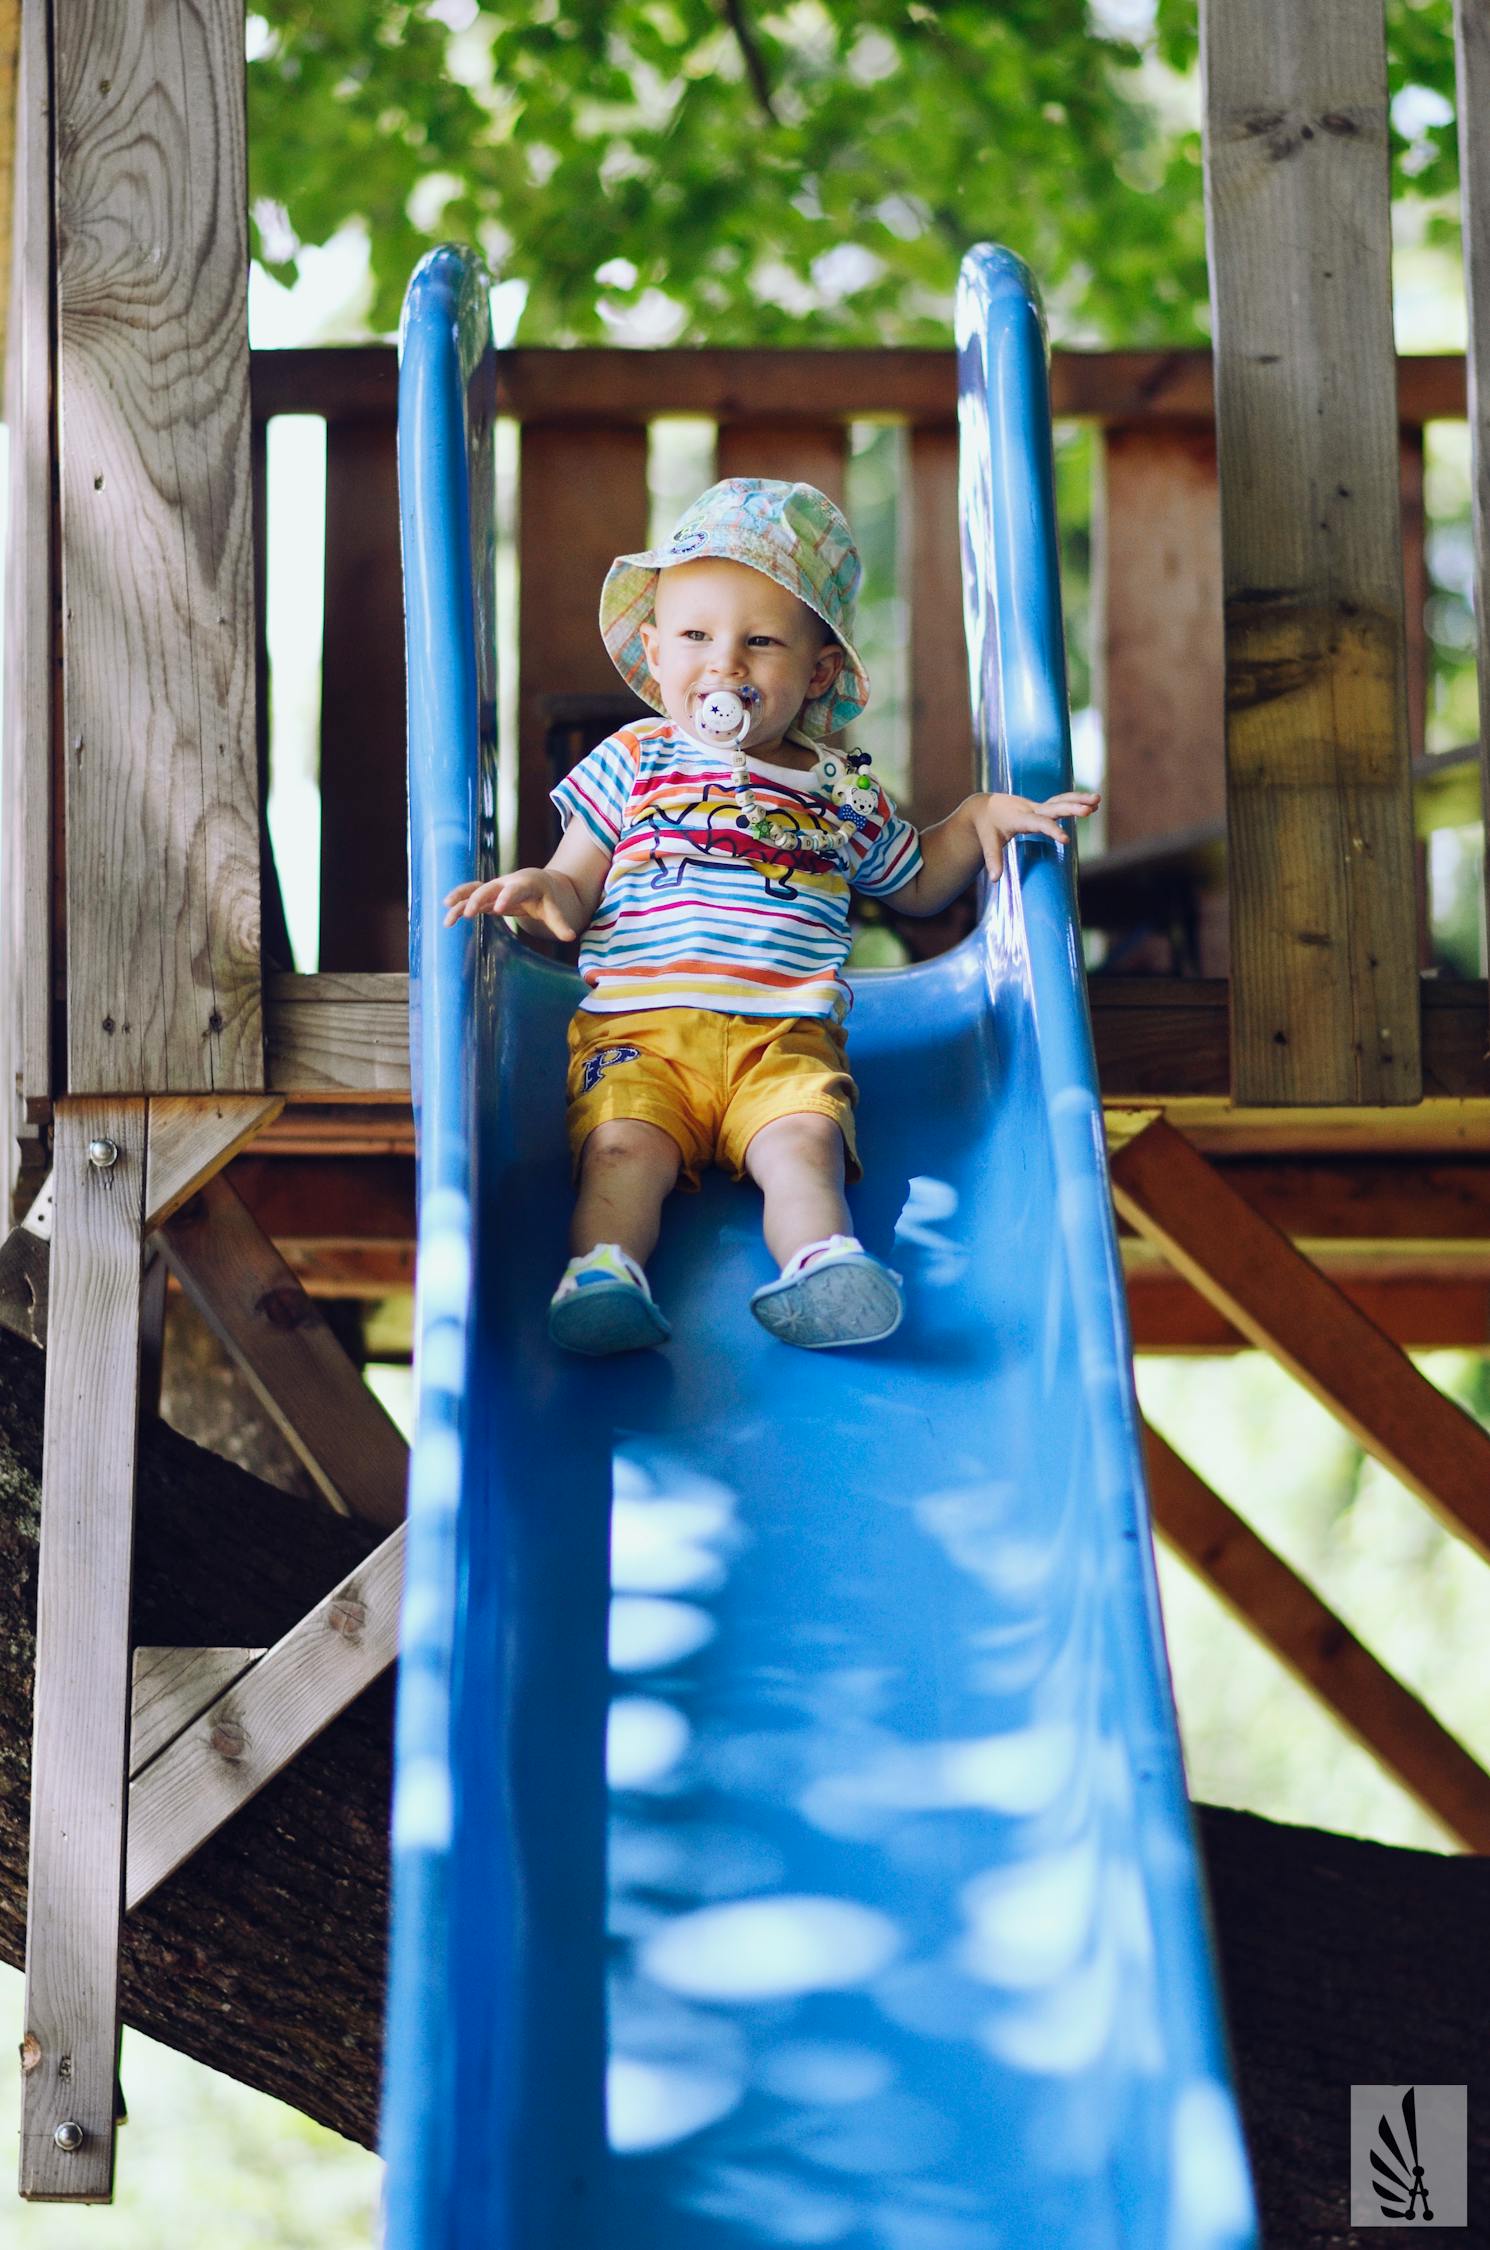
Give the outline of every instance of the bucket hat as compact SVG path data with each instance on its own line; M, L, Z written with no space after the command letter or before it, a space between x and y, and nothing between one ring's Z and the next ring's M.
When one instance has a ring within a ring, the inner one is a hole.
M762 572L821 616L844 651L844 662L831 686L805 704L797 724L804 735L819 738L837 733L864 710L870 695L868 675L853 645L855 599L862 575L861 561L847 519L825 494L807 483L735 476L714 484L686 511L665 547L615 558L603 583L599 622L606 647L626 683L657 712L665 709L647 660L639 628L653 619L657 576L663 568L707 558L731 560Z

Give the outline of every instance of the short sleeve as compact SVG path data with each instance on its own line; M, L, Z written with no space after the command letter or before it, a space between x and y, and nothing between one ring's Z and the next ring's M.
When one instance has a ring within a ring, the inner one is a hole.
M850 879L854 889L868 896L888 896L912 880L919 871L923 860L917 828L897 813L882 787L878 792L875 809L854 842L855 866Z
M637 772L637 757L631 744L623 736L611 736L596 747L566 775L550 793L566 831L572 818L578 817L597 843L606 851L613 851L624 826L627 803Z

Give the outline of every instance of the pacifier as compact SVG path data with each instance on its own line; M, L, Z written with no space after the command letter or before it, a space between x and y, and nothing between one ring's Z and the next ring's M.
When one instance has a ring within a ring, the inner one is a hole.
M736 744L741 743L752 722L753 708L760 700L758 691L748 688L738 690L719 688L695 699L692 712L693 724L701 738L709 743Z

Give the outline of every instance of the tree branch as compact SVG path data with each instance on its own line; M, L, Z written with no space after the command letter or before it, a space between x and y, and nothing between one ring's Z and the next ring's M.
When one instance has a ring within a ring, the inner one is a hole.
M757 103L766 119L774 126L780 122L773 106L771 86L752 26L745 11L744 0L721 0L722 11L740 50Z

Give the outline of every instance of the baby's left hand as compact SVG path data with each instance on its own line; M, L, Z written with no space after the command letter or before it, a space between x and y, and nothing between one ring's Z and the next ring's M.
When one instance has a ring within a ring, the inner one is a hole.
M1039 804L1012 793L984 793L966 800L965 809L974 827L989 877L996 882L1002 874L1007 840L1016 834L1043 834L1063 845L1068 839L1060 823L1063 818L1088 818L1100 801L1100 791L1075 790L1059 794Z

